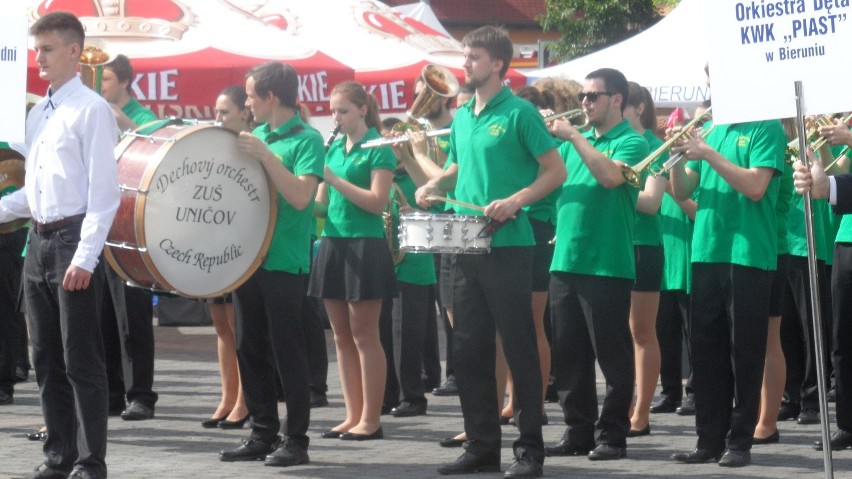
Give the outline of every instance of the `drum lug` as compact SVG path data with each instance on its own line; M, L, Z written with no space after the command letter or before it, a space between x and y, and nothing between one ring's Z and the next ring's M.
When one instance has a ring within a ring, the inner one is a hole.
M426 231L426 237L427 243L430 247L432 242L434 238L433 233L432 235L434 229L432 225L430 220L427 224L425 229Z
M470 236L468 234L470 230L469 229L467 222L465 221L462 226L461 230L462 234L462 244L467 245L471 240Z
M446 240L452 240L453 234L452 236L452 231L453 227L452 222L446 222L443 228L443 239Z
M104 243L106 247L107 246L115 248L131 250L138 251L143 253L147 252L147 247L141 247L124 242L120 243L110 242L112 241L107 241Z
M128 191L137 193L143 195L147 195L148 191L149 190L144 190L137 188L132 187L124 184L120 184L119 187L122 191Z

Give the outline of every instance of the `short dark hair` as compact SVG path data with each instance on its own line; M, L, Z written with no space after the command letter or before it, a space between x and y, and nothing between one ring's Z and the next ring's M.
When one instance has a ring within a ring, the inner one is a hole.
M296 72L292 66L278 62L267 62L254 67L246 74L246 78L253 78L255 81L254 89L258 96L265 97L271 92L278 99L281 106L296 108L298 93L299 80Z
M232 85L227 87L226 87L221 91L219 95L228 97L241 112L246 109L247 94L244 85ZM254 119L250 109L249 109L247 121L250 127L254 125Z
M623 112L629 100L629 90L628 83L625 76L618 70L610 68L601 68L590 73L586 76L586 80L599 79L603 80L607 91L616 94L621 94L622 98L621 111Z
M30 28L29 33L33 36L38 36L50 32L56 32L63 40L66 44L77 43L82 50L85 40L85 31L81 22L74 14L64 11L51 12L39 18Z
M105 65L104 68L113 72L116 76L119 82L127 81L128 83L126 89L128 93L131 93L131 88L134 72L130 61L128 57L122 54L118 54L115 58Z
M500 27L494 26L485 26L468 33L462 40L462 46L484 48L492 59L502 60L504 64L500 72L500 78L503 78L508 70L514 54L513 46L506 30Z

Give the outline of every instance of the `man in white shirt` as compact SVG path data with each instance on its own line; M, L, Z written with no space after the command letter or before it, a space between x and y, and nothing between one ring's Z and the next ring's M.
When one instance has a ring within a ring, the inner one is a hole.
M47 96L34 106L27 119L26 132L27 154L25 188L0 199L0 223L19 217L32 217L24 269L24 290L33 350L33 357L45 421L49 434L44 446L45 462L25 478L106 478L107 389L103 345L99 335L97 290L101 275L93 273L119 202L114 148L118 130L111 108L99 95L83 85L75 72L85 37L82 25L70 12L53 12L42 17L31 26L40 78L51 83Z

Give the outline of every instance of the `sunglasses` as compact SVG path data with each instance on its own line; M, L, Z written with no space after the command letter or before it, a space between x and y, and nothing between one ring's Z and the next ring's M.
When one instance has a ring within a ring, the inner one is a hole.
M576 96L581 104L586 98L590 103L594 103L598 99L600 95L607 95L611 96L617 94L613 92L596 92L581 92Z

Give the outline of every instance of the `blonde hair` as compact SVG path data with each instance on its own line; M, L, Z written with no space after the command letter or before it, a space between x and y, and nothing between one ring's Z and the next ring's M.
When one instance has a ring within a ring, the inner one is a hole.
M555 98L554 107L554 112L559 113L565 111L582 108L581 103L576 96L583 90L583 86L577 81L559 77L546 77L539 79L532 83L533 86L543 92L548 92ZM562 110L557 110L557 102L563 106Z

